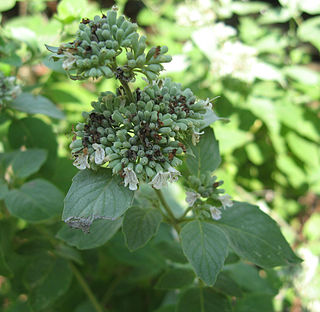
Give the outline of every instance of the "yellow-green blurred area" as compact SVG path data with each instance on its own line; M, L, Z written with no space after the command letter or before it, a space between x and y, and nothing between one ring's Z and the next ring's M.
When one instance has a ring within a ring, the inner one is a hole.
M174 61L166 65L162 75L171 77L203 99L215 99L212 104L218 116L228 118L229 122L217 121L212 126L219 141L223 162L215 174L225 182L224 189L235 199L256 203L279 223L284 234L304 262L298 270L281 270L283 286L274 301L274 311L320 311L320 121L320 0L281 0L259 1L211 0L177 1L172 0L116 1L63 0L59 1L32 0L26 1L0 0L0 69L8 75L16 75L24 90L49 97L66 115L66 119L61 121L44 120L52 124L58 137L60 162L54 179L62 190L67 190L76 171L72 168L68 147L72 136L72 125L82 120L81 111L90 110L90 104L101 91L115 90L117 83L109 80L79 82L70 80L59 62L54 63L45 48L45 44L57 46L62 42L71 41L82 17L92 18L104 12L116 3L119 10L140 26L140 32L147 36L149 45L167 45ZM178 198L184 202L184 194ZM6 130L2 124L1 133Z

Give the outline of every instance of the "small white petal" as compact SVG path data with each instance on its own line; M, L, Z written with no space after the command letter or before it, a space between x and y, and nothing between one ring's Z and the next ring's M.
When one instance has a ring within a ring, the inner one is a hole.
M200 199L200 194L195 192L191 192L187 191L186 194L186 202L187 202L189 206L193 206L195 202L199 197Z
M211 206L210 209L211 215L214 220L218 220L221 219L221 211L217 208L213 206Z
M194 131L192 135L192 143L194 146L199 143L200 139L200 135L204 134L203 130L202 132L200 132Z
M94 160L96 164L100 165L100 164L104 163L105 157L105 152L102 146L96 143L95 143L91 146L94 148L95 152Z
M128 168L124 168L124 182L125 186L129 185L129 189L133 191L136 190L137 190L137 186L139 182L134 171L132 169Z
M182 174L179 171L174 168L170 166L168 170L169 176L169 182L175 182L179 179L177 178Z
M227 194L220 196L219 199L221 202L224 209L228 208L226 207L230 207L234 204L233 203L231 199L231 196Z
M76 62L76 59L71 53L67 52L65 54L67 57L64 61L62 65L63 69L68 70L72 69L73 64Z
M90 168L88 161L88 155L82 154L80 154L80 156L79 154L73 163L73 165L77 167L78 169L83 170L87 168Z
M168 186L168 181L170 177L170 173L168 172L162 173L164 172L158 172L149 184L151 184L154 188L159 189L163 188Z

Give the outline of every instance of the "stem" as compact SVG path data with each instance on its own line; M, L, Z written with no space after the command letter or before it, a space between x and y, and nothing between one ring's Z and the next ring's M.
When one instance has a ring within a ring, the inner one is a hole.
M76 266L71 263L70 264L71 268L75 276L83 290L86 294L97 312L103 312L104 310L100 305L89 286L83 277L81 273L76 267Z
M167 203L161 191L161 190L154 189L160 201L168 215L171 222L174 227L177 231L179 234L180 230L180 227L178 223L178 221L174 215L171 209Z
M133 95L127 82L121 79L120 80L120 81L125 91L127 96L131 103L134 103L135 101L133 97Z
M180 221L184 220L184 219L188 213L188 212L192 210L193 206L191 206L187 208L181 217L180 216L178 220Z

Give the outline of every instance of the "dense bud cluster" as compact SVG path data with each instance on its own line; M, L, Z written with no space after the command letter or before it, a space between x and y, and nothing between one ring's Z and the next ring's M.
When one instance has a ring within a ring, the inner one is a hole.
M205 173L207 174L202 174L199 178L195 176L188 177L188 184L192 190L187 192L186 200L190 207L194 207L202 214L206 217L211 214L211 217L216 220L220 219L221 215L221 208L226 208L232 205L231 197L227 194L223 195L219 195L225 192L223 189L218 189L218 187L222 185L224 181L217 181L217 176L212 176L210 172Z
M46 47L52 52L56 52L55 58L62 58L63 62L63 68L70 73L74 73L76 75L71 77L75 79L96 78L103 76L106 78L110 78L114 77L127 82L134 80L136 71L142 73L150 80L156 79L163 67L160 63L171 62L171 56L164 54L168 51L168 47L152 47L146 54L146 36L140 36L137 32L137 24L129 22L123 15L117 16L117 10L114 8L101 17L95 16L93 20L87 19L82 19L74 41L69 43L63 44L57 49ZM121 53L125 49L127 61L121 65L117 63L117 58Z
M84 113L85 123L79 123L76 127L76 135L81 138L71 142L72 153L76 157L75 164L79 169L92 168L99 166L106 166L112 169L114 174L118 174L124 178L124 183L132 190L136 189L140 180L148 182L158 189L167 185L167 182L175 181L180 174L174 167L180 165L181 161L177 156L185 153L185 147L183 143L186 137L198 132L201 126L203 117L206 111L206 101L197 101L190 89L181 90L181 85L167 79L148 86L143 90L136 89L135 94L135 102L129 102L123 94L116 95L110 92L102 93L97 102L91 103L94 109L89 113Z
M15 99L21 92L21 88L16 83L16 78L14 77L6 77L0 70L0 108L4 107L9 103Z

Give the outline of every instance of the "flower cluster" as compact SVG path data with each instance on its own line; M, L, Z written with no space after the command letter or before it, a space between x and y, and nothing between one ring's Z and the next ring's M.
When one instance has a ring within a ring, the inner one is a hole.
M147 86L144 90L137 89L134 94L134 102L130 102L118 89L119 96L109 92L102 93L97 102L91 103L94 109L88 113L84 113L85 123L79 123L76 127L76 134L79 138L71 143L72 154L76 157L74 165L81 169L90 168L94 169L98 166L104 166L112 169L114 174L119 174L124 180L124 184L132 190L136 190L139 181L144 181L149 183L155 188L159 189L176 180L180 174L175 168L182 163L177 156L185 153L185 147L183 143L187 137L195 133L198 135L207 106L207 101L197 101L190 89L181 90L181 85L173 82L169 78Z
M129 22L123 15L117 16L117 10L114 8L106 13L108 15L95 16L93 20L87 19L82 19L74 41L69 43L62 44L58 49L50 47L46 47L52 52L55 52L54 59L62 59L64 69L71 74L76 74L70 77L74 79L97 78L103 76L106 78L110 78L114 77L127 82L134 80L136 71L142 73L150 80L156 79L163 67L160 63L171 62L171 55L165 55L169 48L162 46L152 47L146 54L146 36L140 36L137 32L137 24ZM117 57L121 54L123 50L126 51L126 62L120 66Z
M21 92L21 88L16 83L16 78L12 76L10 77L6 77L0 70L0 108L4 107L9 103L15 99Z
M210 175L210 171L205 174L202 174L199 178L195 176L190 176L188 179L188 183L191 189L191 190L186 192L186 201L190 207L196 208L200 213L206 216L210 214L213 219L218 220L221 218L221 208L227 209L225 208L232 206L231 198L228 194L220 195L220 194L224 193L224 189L218 189L218 187L222 185L224 181L216 181L218 177Z

